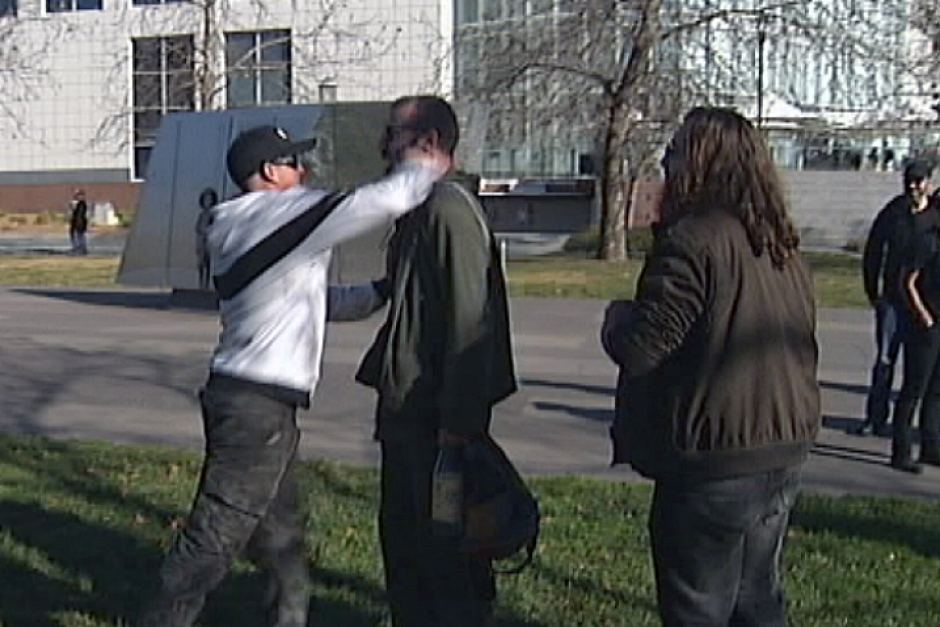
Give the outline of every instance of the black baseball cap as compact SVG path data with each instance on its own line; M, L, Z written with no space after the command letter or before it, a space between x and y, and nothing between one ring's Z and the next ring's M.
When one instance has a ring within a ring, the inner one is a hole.
M227 154L227 165L230 176L235 183L240 184L259 171L263 164L279 158L300 154L311 150L318 141L314 138L293 142L285 130L275 126L265 125L252 128L240 133L231 144Z
M912 160L905 166L903 174L903 179L906 185L914 182L918 182L929 179L932 174L932 169L926 162L919 160Z

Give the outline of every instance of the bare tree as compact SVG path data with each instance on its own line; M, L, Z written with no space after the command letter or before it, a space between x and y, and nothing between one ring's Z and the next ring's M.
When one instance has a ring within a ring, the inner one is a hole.
M47 65L49 48L68 33L70 26L59 23L44 23L40 29L30 28L39 19L32 17L19 17L14 14L0 15L0 93L4 94L0 100L0 132L5 128L13 136L27 136L30 132L24 121L26 108L36 99L39 87L49 76Z
M185 0L173 5L174 11L165 6L116 14L123 27L116 32L141 32L126 53L117 55L109 71L108 92L102 95L102 102L120 102L126 104L103 115L91 143L126 148L130 119L136 132L155 134L161 114L181 110L218 110L232 105L232 90L250 83L254 76L274 97L260 96L262 102L316 102L331 95L323 90L336 83L339 68L371 63L389 51L399 35L371 14L352 11L345 0L293 1L288 9L283 2L256 0L236 5L235 0ZM290 16L303 12L308 19L297 21ZM127 74L133 74L137 80L128 85ZM297 28L273 25L301 23ZM154 69L146 64L156 61L161 66ZM227 47L226 36L234 38Z
M918 0L912 4L911 23L921 34L918 49L915 53L916 73L918 78L930 101L930 105L936 115L936 122L940 123L940 7L935 0Z
M763 110L763 77L765 45L799 42L792 52L798 55L813 45L844 57L843 63L870 62L886 54L884 44L867 31L852 31L845 19L857 19L839 0L824 2L808 0L756 0L752 3L723 2L719 0L545 0L530 2L532 10L483 28L464 28L458 35L457 91L460 98L488 101L491 111L490 135L504 140L543 132L548 136L579 136L592 138L591 152L596 156L601 204L599 259L622 260L627 254L626 221L636 183L652 173L666 137L690 104L742 104L728 100L732 94L756 94L759 124ZM756 71L744 76L726 52L745 49ZM472 47L480 49L478 67L459 59L474 58ZM483 18L499 3L483 0ZM848 89L847 85L833 84L830 90Z

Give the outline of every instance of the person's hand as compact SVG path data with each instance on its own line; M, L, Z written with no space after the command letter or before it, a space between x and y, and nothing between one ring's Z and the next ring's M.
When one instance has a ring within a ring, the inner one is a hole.
M934 317L927 313L921 315L921 321L925 329L929 329L933 327L935 323Z
M430 149L420 146L412 146L404 149L402 154L404 162L418 163L434 170L442 176L450 170L453 164L453 157L438 149Z
M442 428L438 430L438 447L456 447L468 444L472 439L471 437L455 433Z

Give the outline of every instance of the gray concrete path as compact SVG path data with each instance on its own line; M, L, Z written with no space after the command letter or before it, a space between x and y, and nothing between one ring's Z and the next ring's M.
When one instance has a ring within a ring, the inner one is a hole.
M0 429L5 432L199 448L202 436L194 390L204 381L208 357L219 328L213 312L167 309L168 294L156 292L0 288ZM516 352L522 391L498 407L493 430L524 472L532 474L584 474L638 481L638 477L625 468L609 469L608 425L610 421L615 370L600 350L597 335L605 302L586 300L513 299L512 308ZM844 426L861 419L872 351L870 314L866 311L822 310L819 325L822 355L819 377L823 387L825 426L805 471L807 487L820 492L940 497L940 469L928 468L920 478L893 471L887 465L890 442L884 438L845 436ZM369 465L377 463L377 449L371 438L373 394L352 381L352 372L381 319L376 316L368 321L331 325L323 377L313 408L302 415L302 456Z

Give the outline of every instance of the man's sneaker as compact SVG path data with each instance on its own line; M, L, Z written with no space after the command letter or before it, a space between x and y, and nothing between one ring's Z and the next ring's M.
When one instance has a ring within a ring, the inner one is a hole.
M897 470L914 474L921 474L923 470L919 464L910 459L894 459L893 457L889 465L893 468Z
M891 425L885 424L878 424L873 427L872 432L875 436L882 437L890 437L893 432Z
M852 435L861 436L865 436L872 432L873 430L872 424L866 421L859 424L853 424L846 428L846 433Z

